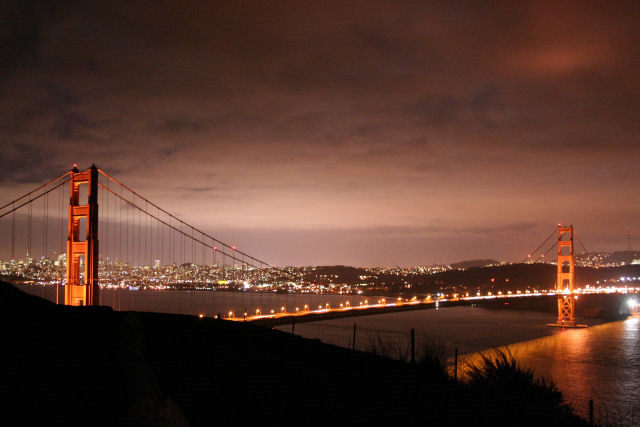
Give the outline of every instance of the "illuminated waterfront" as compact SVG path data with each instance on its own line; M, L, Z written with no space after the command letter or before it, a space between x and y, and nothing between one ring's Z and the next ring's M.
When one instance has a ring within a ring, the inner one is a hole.
M212 317L219 314L225 317L242 317L245 310L250 315L255 315L258 309L260 313L269 314L272 310L276 313L294 313L321 307L340 307L340 304L358 305L362 302L368 301L369 297L354 295L295 293L287 294L263 292L250 293L240 292L228 292L197 290L186 291L176 290L133 290L117 288L113 289L105 288L101 290L101 304L123 311L127 310L177 314L202 315ZM47 286L17 285L23 291L46 299L52 302L56 302L56 286ZM63 298L64 288L59 286L58 299Z

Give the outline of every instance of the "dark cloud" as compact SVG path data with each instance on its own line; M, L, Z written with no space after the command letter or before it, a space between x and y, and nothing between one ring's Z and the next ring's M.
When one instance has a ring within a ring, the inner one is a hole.
M50 148L23 143L17 142L3 145L2 150L2 156L0 156L0 183L5 184L20 184L24 183L41 184L60 175L71 168L66 167L59 162L54 160L53 152L55 148Z

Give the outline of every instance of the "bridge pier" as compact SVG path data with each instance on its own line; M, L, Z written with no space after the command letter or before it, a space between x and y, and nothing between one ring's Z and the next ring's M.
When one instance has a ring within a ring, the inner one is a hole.
M574 328L583 328L588 326L576 324L575 313L575 299L574 295L575 271L575 262L573 246L573 226L564 227L558 224L558 239L557 248L558 252L556 292L558 300L558 315L557 322L546 324L551 327Z

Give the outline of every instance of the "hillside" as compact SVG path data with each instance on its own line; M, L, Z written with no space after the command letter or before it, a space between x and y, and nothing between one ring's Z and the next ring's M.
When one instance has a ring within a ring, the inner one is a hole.
M533 289L554 289L557 271L555 265L538 263L539 264L509 264L448 270L436 273L422 272L418 270L395 269L372 269L342 266L325 266L315 267L313 271L306 273L306 279L312 283L326 283L345 284L358 287L364 292L386 295L469 291L478 290L512 291ZM640 285L640 265L625 265L627 266L597 268L583 267L576 267L576 287L583 287L587 285L598 286L615 283L622 277L636 278L634 287ZM624 287L624 282L616 284Z
M484 267L490 265L499 265L500 263L499 261L492 259L476 259L472 260L468 260L455 263L451 264L451 268L456 269L464 269L476 267Z
M551 289L555 288L557 269L555 265L547 264L509 264L480 268L471 268L464 270L452 270L422 277L420 281L413 287L412 291L436 292L440 290L465 289L471 290L476 289L484 290L507 291L543 289ZM583 287L588 284L592 286L605 286L609 284L624 286L624 283L615 283L622 277L635 277L640 279L640 265L631 265L627 266L600 268L576 267L576 287ZM640 280L635 280L636 286Z

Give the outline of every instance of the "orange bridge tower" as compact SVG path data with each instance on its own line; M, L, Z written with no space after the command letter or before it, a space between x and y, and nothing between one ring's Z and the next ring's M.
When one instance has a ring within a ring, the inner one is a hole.
M65 304L77 306L99 304L98 270L98 256L99 252L98 239L98 170L95 165L81 173L75 166L70 175L70 199L68 221L68 237L66 255L67 266L66 271ZM87 185L87 204L80 204L80 190L83 185ZM82 227L82 222L86 222L86 227Z
M548 324L548 326L569 328L586 327L586 325L580 325L576 324L575 313L575 298L574 294L575 274L575 262L573 244L574 233L573 226L566 226L558 225L558 237L557 248L558 252L557 265L557 272L556 293L558 300L558 317L556 323Z

